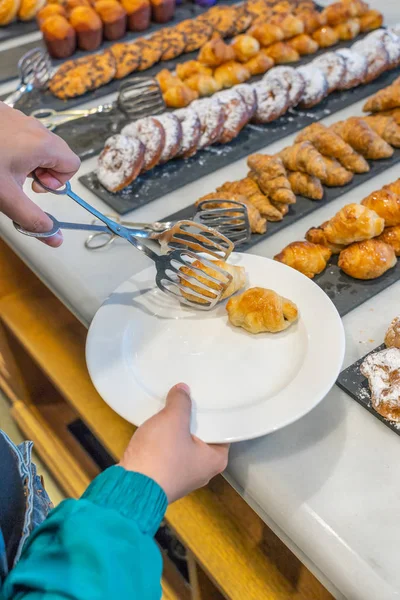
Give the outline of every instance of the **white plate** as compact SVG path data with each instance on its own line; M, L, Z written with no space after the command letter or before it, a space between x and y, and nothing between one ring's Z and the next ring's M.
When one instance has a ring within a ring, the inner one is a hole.
M257 437L276 430L300 418L318 404L333 386L342 366L345 344L342 322L331 300L316 284L298 272L276 261L248 254L232 254L230 262L244 266L248 276L248 287L259 286L270 288L295 302L299 310L299 321L283 333L252 335L229 324L224 303L209 313L182 307L155 287L153 268L146 269L121 285L99 309L90 327L86 350L88 369L94 385L107 404L128 421L138 425L163 408L165 395L171 386L182 381L190 384L193 400L192 432L207 442L238 441Z

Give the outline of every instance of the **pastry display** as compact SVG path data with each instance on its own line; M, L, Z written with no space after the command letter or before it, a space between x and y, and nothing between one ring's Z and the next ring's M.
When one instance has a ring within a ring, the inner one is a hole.
M332 158L322 155L323 160L325 164L327 173L325 177L321 177L322 183L328 187L340 187L345 185L352 181L353 177L353 172L346 169L334 158Z
M127 15L125 10L121 4L116 0L98 0L95 4L95 9L103 24L103 34L106 40L117 40L121 38L125 35L127 24Z
M127 26L130 31L143 31L149 28L151 17L151 5L149 0L121 0L122 5L127 14Z
M302 196L314 200L321 200L324 195L324 190L320 179L306 173L299 171L288 171L288 179L294 194Z
M224 192L220 191L208 194L200 198L195 202L195 206L198 206L201 202L206 201L216 200L215 206L209 203L208 208L212 208L216 207L223 208L229 206L220 201L224 201L222 200L239 202L244 205L247 211L250 226L252 233L257 233L262 234L266 232L267 228L267 220L263 217L261 215L257 208L249 201L247 197L240 194L236 194L231 192Z
M324 231L327 241L334 244L347 245L372 238L378 236L382 233L385 226L385 221L373 210L362 205L353 203L345 206L325 225Z
M328 241L325 229L329 222L328 220L319 227L313 227L308 230L305 236L306 240L311 243L321 245L326 247L330 250L333 255L338 254L345 248L345 245L337 244Z
M296 143L292 146L283 149L279 154L279 156L282 160L285 167L291 171L300 171L321 179L328 177L326 165L322 156L310 142L304 141L306 142Z
M250 35L246 35L242 34L244 35L239 35L233 38L231 45L234 51L234 56L236 60L240 62L245 63L260 52L260 44L255 38Z
M257 208L261 215L270 221L278 221L282 220L282 213L274 206L266 195L262 193L257 183L249 177L247 177L234 182L227 182L217 188L217 192L223 192L237 194L245 196L248 201Z
M305 91L299 104L300 108L311 108L321 102L328 94L329 87L327 79L323 71L312 65L306 65L297 69L305 81Z
M365 81L368 71L368 63L366 58L362 55L348 48L344 48L334 52L344 60L346 68L341 80L338 85L337 90L347 90L356 87Z
M357 37L360 32L361 27L359 19L349 19L343 23L339 24L334 28L340 40L344 41L351 40Z
M214 77L218 84L224 88L229 88L246 81L251 77L251 73L246 66L233 60L225 63L216 68L214 72Z
M323 72L327 81L328 87L327 93L329 94L338 89L347 70L345 59L336 52L326 52L326 53L313 60L311 64Z
M363 119L376 133L388 143L396 148L400 147L400 127L396 121L395 118L389 115L374 114L363 118Z
M128 75L138 68L140 64L140 49L138 45L131 43L121 43L113 45L110 50L115 60L116 66L116 72L114 76L116 79L120 79Z
M314 40L307 34L303 33L289 40L288 43L300 56L306 55L313 54L319 49L318 43Z
M85 6L78 6L72 10L69 16L69 21L76 33L78 47L82 50L92 51L98 48L102 41L103 31L102 22L98 14L91 7Z
M397 257L400 257L400 225L396 226L390 227L385 227L383 233L376 239L378 239L390 245L393 249Z
M326 246L318 245L306 241L302 242L294 242L285 247L280 253L274 256L274 260L281 262L297 270L310 278L322 272L327 267L327 262L330 258L332 253Z
M363 199L361 204L376 212L380 217L384 219L386 228L400 225L400 196L389 189L382 188L381 190L374 192L364 199Z
M100 156L98 162L97 176L102 185L110 191L115 192L124 188L140 173L144 165L145 149L139 139L119 134L109 137L106 142L105 147Z
M258 287L254 287L247 290L241 294L229 300L226 307L230 323L234 326L241 327L250 333L256 334L265 332L276 333L285 330L298 319L298 310L296 305L291 301L279 295L275 291Z
M400 349L400 316L396 316L392 321L385 335L384 342L387 348L396 348Z
M209 289L204 289L204 287L200 287L188 279L188 277L194 279L210 288L218 289L218 284L208 279L203 278L198 271L201 270L209 276L221 282L225 281L225 277L218 271L196 260L191 267L180 267L180 273L184 274L187 278L180 278L181 285L188 289L201 294L210 298L216 298ZM221 300L227 299L241 289L246 286L246 275L244 267L232 265L221 260L213 261L214 265L229 273L232 277L231 281L222 294ZM206 301L193 294L182 289L183 296L189 300L200 303L206 303Z
M166 23L172 19L175 11L175 0L150 0L151 4L151 9L152 19L157 23Z
M37 13L45 4L45 0L22 0L19 4L18 13L18 19L22 21L30 21L34 19Z
M111 81L116 76L116 63L112 53L110 51L100 54L96 54L76 60L70 60L65 62L58 70L51 80L49 86L50 90L60 99L66 99L82 95L88 91L95 89Z
M341 270L348 275L356 279L367 280L375 279L381 276L387 271L395 266L397 261L393 248L389 245L377 239L370 239L365 241L352 244L340 252L338 265Z
M49 54L54 58L65 58L71 55L75 51L77 43L75 30L64 16L59 15L55 15L46 19L42 25L42 30L43 38L46 44Z
M371 112L376 113L396 108L400 108L400 77L393 82L393 84L377 92L375 95L368 99L363 108L364 112Z
M360 24L360 28L361 32L368 32L377 29L381 27L383 23L383 14L376 10L372 9L367 11L367 12L359 18Z
M275 203L282 203L288 205L296 203L296 199L287 176L287 173L282 161L279 157L259 154L255 154L248 157L247 164L251 170L248 176L255 180L263 194L269 197Z
M166 135L165 130L161 122L155 118L150 117L137 120L124 127L121 131L121 134L128 137L137 138L142 144L145 150L142 170L145 171L151 169L159 163L166 143Z
M371 393L371 402L373 407L379 414L385 418L396 422L400 421L400 350L395 347L391 347L368 355L360 366L360 371L368 380Z
M313 32L312 37L318 44L322 48L327 48L333 46L339 42L339 36L337 32L332 27L328 26L324 26Z
M285 64L289 63L298 62L300 58L299 54L289 43L283 42L277 42L263 49L262 51L273 60L275 64Z
M364 80L367 83L374 80L389 68L390 64L389 54L388 53L383 42L378 39L372 40L370 33L367 37L360 41L352 45L352 50L366 58L367 62L367 73Z
M375 160L391 157L394 151L392 147L383 139L361 118L355 117L351 117L345 121L339 122L331 126L331 129L353 148L354 150L368 159Z

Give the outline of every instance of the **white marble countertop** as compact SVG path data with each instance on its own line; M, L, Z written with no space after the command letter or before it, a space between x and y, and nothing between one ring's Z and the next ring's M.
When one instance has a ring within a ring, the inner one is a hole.
M226 477L265 521L336 597L352 600L392 600L400 597L400 570L397 565L400 547L400 438L335 386L319 406L298 422L278 432L257 440L233 445ZM5 218L0 217L0 234L21 257L75 314L87 326L102 302L121 282L148 265L148 261L121 241L107 251L89 252L84 247L85 232L64 231L64 245L56 251L19 234ZM385 331L391 319L400 313L400 281L344 317L347 346L344 367L349 365L382 342ZM302 239L309 226L320 224L348 202L357 202L374 190L399 177L399 167L395 167L339 199L255 246L251 253L271 257L291 241ZM202 194L214 190L217 185L246 174L245 160L241 160L127 215L138 220L157 220L188 205ZM86 221L87 214L69 199L48 195L35 195L35 201L60 220ZM370 4L384 10L387 23L400 21L400 0L371 0ZM106 205L80 185L75 177L73 188L101 211L110 212ZM361 112L361 103L325 119L326 124ZM291 136L268 147L269 154L292 142ZM80 175L93 169L95 159L83 162Z

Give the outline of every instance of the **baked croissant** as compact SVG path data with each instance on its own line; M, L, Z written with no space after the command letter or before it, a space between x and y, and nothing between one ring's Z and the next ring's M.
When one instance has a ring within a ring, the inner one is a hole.
M331 129L358 152L368 159L375 160L391 157L394 151L392 147L386 142L361 118L352 117L344 121L338 122L331 126Z
M226 271L232 275L232 279L219 300L223 300L229 297L241 289L246 285L246 275L244 267L237 266L229 264L221 260L213 261L216 266ZM213 294L212 289L219 290L220 285L207 278L203 278L199 273L195 271L189 266L178 269L182 274L196 279L199 283L204 284L212 290L206 290L201 286L195 285L197 284L180 277L181 286L190 289L211 299L215 298L216 294ZM207 266L200 261L194 261L193 267L201 270L208 275L223 283L225 279L220 272ZM207 304L206 300L198 297L183 290L181 290L182 295L187 299L202 304Z
M390 348L396 348L400 349L400 316L398 316L393 319L386 333L384 340L386 347Z
M208 208L222 208L230 206L218 201L223 200L240 202L246 206L250 226L252 233L262 234L266 232L267 226L267 220L263 217L255 206L248 201L247 197L243 195L225 192L213 192L198 199L195 204L196 207L202 202L206 200L217 200L215 205L210 204Z
M217 191L236 193L246 196L249 202L255 206L262 216L266 217L268 221L278 221L282 220L282 215L280 211L272 205L268 197L262 194L256 182L248 177L235 182L228 182L217 188Z
M279 157L259 154L255 154L248 157L247 164L254 173L253 178L257 183L261 191L273 201L277 203L292 204L296 203L296 198L291 188L291 186L287 178L287 173L282 161Z
M198 56L198 61L209 67L216 67L228 61L234 60L235 56L235 52L232 46L226 44L220 37L216 37L207 42L201 49Z
M294 194L299 195L314 200L320 200L323 198L324 192L321 181L317 177L298 171L288 171L288 179Z
M248 33L253 37L258 40L262 47L268 46L272 44L284 40L284 33L282 29L276 25L270 23L264 22L253 25L249 30Z
M382 189L369 195L369 196L362 200L361 204L376 212L385 222L385 226L388 227L400 225L400 196L389 189Z
M285 64L299 61L300 57L299 53L286 42L277 42L261 50L276 62L276 64Z
M302 20L304 27L304 33L310 35L323 26L326 25L326 21L322 15L318 11L314 10L301 10L300 12L296 12L296 16Z
M344 22L339 24L334 28L337 34L338 34L339 40L345 41L352 40L357 37L360 32L361 27L360 20L356 18L350 19Z
M330 47L338 43L339 37L336 31L332 27L328 26L323 26L312 33L312 38L318 43L321 48L325 48Z
M192 101L197 99L199 95L198 92L185 85L179 80L181 85L174 86L169 88L164 92L163 96L166 106L173 108L182 108L188 106Z
M232 41L231 45L234 50L235 54L235 59L241 62L246 62L258 53L260 49L260 44L258 40L250 35L240 35L235 37Z
M353 178L353 173L342 166L336 159L321 155L324 161L326 167L327 173L326 177L321 179L322 183L329 187L338 187L343 186L350 182Z
M206 75L199 73L190 77L185 80L185 85L186 85L198 93L200 97L209 96L222 89L221 84L211 75Z
M293 49L297 51L300 56L306 55L313 54L319 49L318 43L314 40L307 34L300 34L287 42Z
M373 114L375 115L368 116L363 119L375 132L389 144L399 149L400 145L400 128L393 116L387 116L379 114Z
M261 51L254 56L248 61L244 63L244 65L252 75L260 75L265 73L274 66L274 62L272 58L263 52Z
M274 259L287 265L297 270L310 278L320 273L326 268L327 262L330 258L332 253L327 247L320 245L313 244L307 241L302 242L294 242L285 247L281 252L274 257Z
M379 112L397 108L400 108L400 84L395 82L391 85L377 92L375 95L368 99L363 108L363 112Z
M168 88L176 86L182 83L178 76L174 76L168 69L162 69L155 77L157 81L162 92L167 92Z
M221 86L225 88L229 88L246 81L251 77L251 73L243 64L236 62L232 60L224 63L215 69L214 74L214 78Z
M390 184L384 186L384 189L387 189L395 193L396 194L400 195L400 178L394 182Z
M362 205L353 203L345 206L331 219L330 219L324 228L327 241L334 244L347 245L375 237L381 234L385 225L384 219L378 216L376 212Z
M198 61L196 60L191 60L178 64L176 67L176 73L178 77L182 80L184 80L197 74L212 75L212 69L209 67L207 67Z
M363 14L360 18L360 30L362 33L371 31L377 29L381 27L383 23L383 14L376 10L372 9Z
M338 1L328 6L322 11L328 25L331 26L335 26L345 21L353 16L352 11L349 5L344 2Z
M344 245L334 244L330 243L327 239L325 231L325 228L328 223L327 221L319 227L314 227L309 229L306 234L305 237L308 242L325 246L331 250L332 254L339 254L345 247Z
M255 334L265 332L277 333L286 329L298 319L298 310L295 304L291 301L281 296L272 290L256 287L248 290L236 297L229 300L226 307L228 314L230 323L235 326L244 328L247 332Z
M396 256L400 256L400 225L396 226L386 227L381 235L377 239L386 243L390 245L393 249L396 255Z
M282 14L274 14L268 21L272 24L276 25L282 29L284 34L284 39L290 39L300 34L304 33L304 25L301 19L294 15L281 13Z
M369 171L369 166L366 160L359 154L336 133L321 123L313 123L298 134L295 140L297 142L310 141L321 154L337 159L347 170L355 173L363 173Z
M391 246L377 239L371 239L361 242L352 244L341 252L339 256L338 267L348 275L357 279L368 280L375 279L381 276L388 270L394 267L397 261L395 253Z
M282 160L285 167L292 171L299 171L307 173L316 177L322 180L327 177L327 169L323 158L311 143L306 141L307 142L296 143L292 146L283 149L278 155Z

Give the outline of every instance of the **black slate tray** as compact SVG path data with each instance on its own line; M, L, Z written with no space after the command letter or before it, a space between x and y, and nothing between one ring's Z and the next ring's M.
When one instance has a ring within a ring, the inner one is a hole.
M26 22L20 21L16 21L4 27L0 27L0 43L10 39L28 34L38 30L36 20Z
M223 167L260 149L286 136L302 129L314 122L318 121L374 93L378 90L388 85L398 76L400 69L396 69L383 75L373 83L349 91L332 94L319 105L309 111L292 110L275 122L264 125L248 125L232 143L221 146L212 146L198 153L189 160L178 159L157 167L139 178L129 186L120 192L115 194L109 192L100 185L94 171L79 178L84 185L118 213L123 215ZM326 197L333 199L388 168L400 160L400 151L396 151L390 160L376 161L368 174L356 176L351 184L342 188L336 188L327 192ZM303 199L278 226L283 227L318 208L318 203ZM67 141L74 149L74 135L70 133ZM90 132L87 131L86 148L95 143L94 139L89 143ZM263 236L254 236L253 244L260 240ZM97 136L95 128L92 133ZM270 227L270 231L274 231L274 227Z
M378 347L350 366L341 373L337 381L337 385L375 417L398 435L400 435L400 431L399 424L388 420L383 417L372 408L370 391L367 379L360 373L360 365L368 355L384 349L384 345Z

